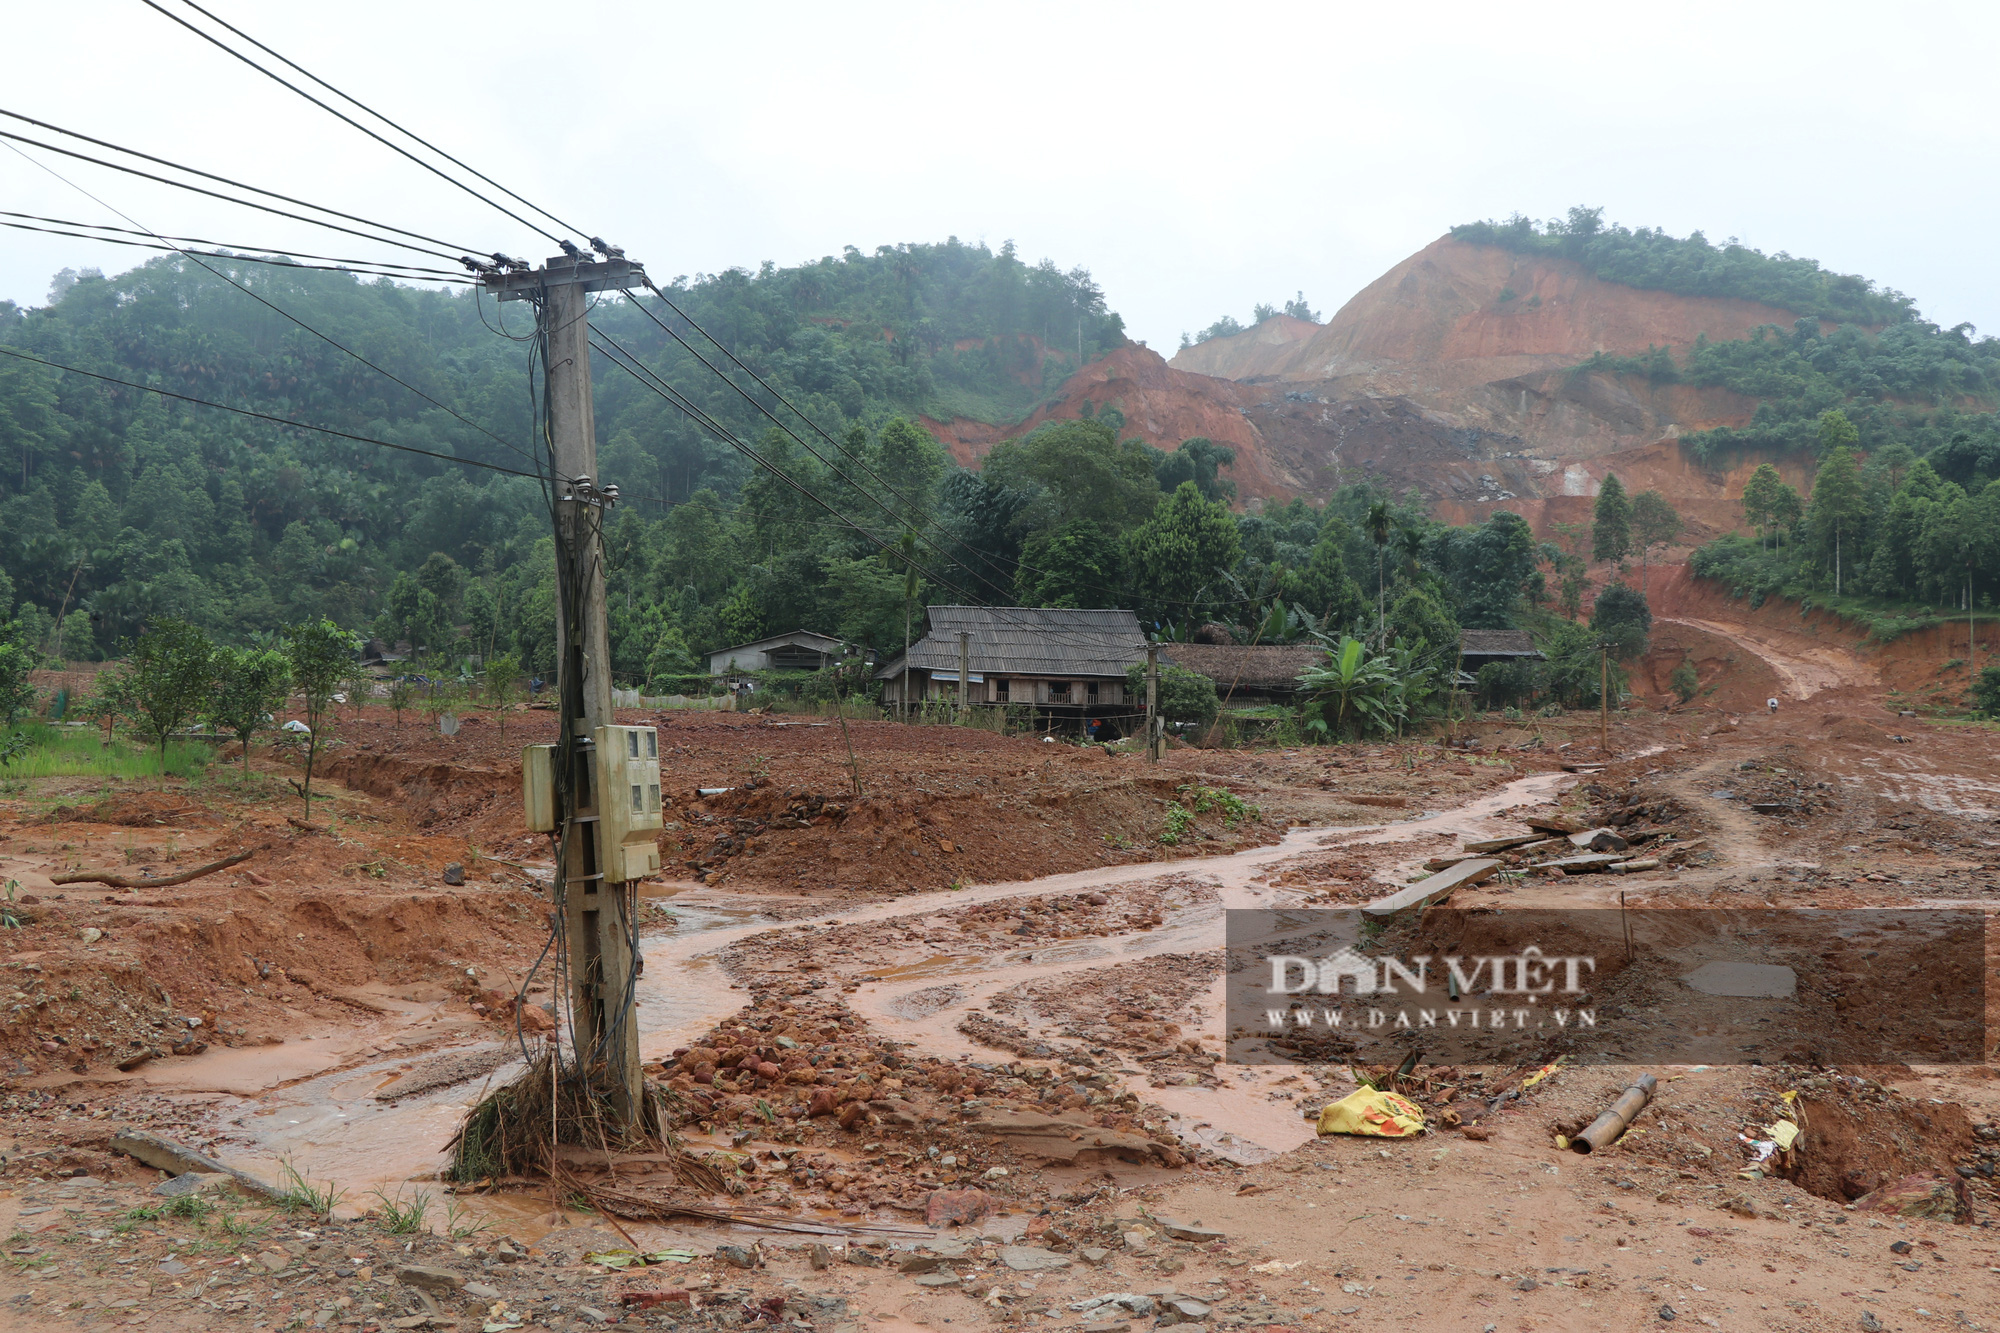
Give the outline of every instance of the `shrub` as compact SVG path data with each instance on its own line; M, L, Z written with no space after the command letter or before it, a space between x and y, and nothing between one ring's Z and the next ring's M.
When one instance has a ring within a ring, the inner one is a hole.
M1157 705L1160 715L1169 721L1179 723L1207 723L1219 712L1220 703L1214 680L1196 672L1175 666L1162 666L1159 671ZM1127 669L1127 689L1130 700L1143 702L1146 688L1146 667L1135 665Z
M2000 716L2000 665L1986 666L1980 673L1973 686L1974 701L1980 711L1990 716Z

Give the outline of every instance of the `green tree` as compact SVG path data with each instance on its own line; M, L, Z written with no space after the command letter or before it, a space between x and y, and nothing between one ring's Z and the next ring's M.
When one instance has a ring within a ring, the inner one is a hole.
M1295 594L1297 600L1307 613L1316 619L1321 630L1328 631L1350 625L1364 613L1365 601L1360 587L1345 569L1342 534L1329 531L1314 544L1309 561L1300 572Z
M1845 549L1865 521L1866 507L1858 473L1856 451L1845 444L1834 447L1823 462L1815 479L1808 515L1809 524L1824 554L1832 559L1835 595L1841 594Z
M1669 685L1683 704L1692 700L1699 688L1699 676L1691 660L1684 658L1674 669L1669 678Z
M1172 722L1203 724L1213 720L1219 710L1220 704L1215 682L1205 675L1173 665L1161 665L1158 675L1156 705L1159 715ZM1127 698L1144 700L1146 686L1146 669L1143 664L1136 664L1126 669Z
M406 673L398 673L391 680L386 701L394 714L396 730L400 730L401 715L412 705L414 694L414 686Z
M332 697L353 662L354 637L329 620L321 618L292 625L285 632L285 651L289 661L293 686L302 694L308 732L303 784L294 784L302 797L305 822L311 823L310 787L323 731L332 714Z
M1205 499L1192 482L1183 483L1132 536L1133 572L1143 599L1178 621L1192 624L1243 554L1240 533L1226 506Z
M1121 545L1098 525L1078 520L1034 535L1025 543L1016 577L1016 598L1022 606L1082 609L1104 606L1119 599L1118 590L1126 586Z
M1650 592L1647 568L1652 548L1669 545L1679 537L1684 527L1683 520L1661 493L1650 488L1632 499L1631 533L1642 557L1642 593Z
M481 681L481 691L485 705L497 714L499 737L504 744L507 714L519 693L523 671L518 655L511 653L495 656L486 663Z
M945 470L946 454L935 438L923 428L902 417L894 417L881 429L877 445L876 471L893 491L877 497L896 512L903 524L920 525L929 521L935 511L939 485Z
M1804 502L1795 488L1781 481L1773 490L1770 516L1775 536L1779 541L1797 525L1804 511Z
M1836 408L1822 412L1817 424L1817 442L1822 457L1829 455L1836 449L1843 448L1858 450L1861 442L1859 431L1843 410Z
M1016 521L1027 531L1078 521L1094 522L1114 532L1126 530L1147 518L1162 499L1146 446L1136 441L1118 441L1112 428L1097 419L1046 423L1019 441L1001 443L988 453L982 471L989 481L1033 496Z
M139 728L158 747L162 774L166 773L166 751L170 736L202 713L210 701L215 682L214 646L202 631L184 621L165 617L152 623L131 649L127 674L128 695Z
M1625 560L1631 551L1631 504L1620 481L1615 474L1607 474L1594 505L1592 535L1593 559L1600 562Z
M2000 665L1989 665L1981 670L1973 686L1974 703L1980 711L1989 716L2000 716Z
M1643 593L1615 582L1599 593L1593 608L1591 627L1601 641L1608 643L1614 656L1627 661L1645 653L1652 619L1647 599Z
M214 655L215 687L206 714L217 731L234 737L242 747L243 773L247 780L250 746L254 733L266 727L284 706L290 688L290 664L285 654L272 648L218 648Z
M1741 502L1746 518L1759 532L1760 542L1767 536L1777 498L1777 489L1783 485L1779 472L1769 462L1758 465L1746 483Z
M10 727L18 716L30 707L35 696L35 689L30 683L30 674L35 665L35 657L26 647L10 638L0 638L0 727Z
M1160 454L1154 465L1155 476L1161 491L1170 495L1183 481L1192 481L1207 499L1227 502L1236 496L1236 483L1219 476L1220 469L1232 466L1236 456L1234 448L1218 445L1206 437L1194 437L1183 441L1175 452Z

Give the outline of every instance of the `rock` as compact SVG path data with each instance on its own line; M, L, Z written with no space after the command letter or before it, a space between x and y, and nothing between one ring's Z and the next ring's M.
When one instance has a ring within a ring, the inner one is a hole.
M999 1261L1012 1271L1029 1272L1055 1270L1070 1267L1070 1259L1043 1248L1022 1246L1002 1246L998 1252Z
M981 1188L967 1188L956 1190L937 1190L930 1195L926 1203L926 1225L933 1227L976 1224L992 1213L994 1198Z
M481 1282L467 1282L463 1289L464 1293L468 1296L487 1301L496 1301L504 1298L501 1290L489 1284Z
M1909 1241L1896 1241L1889 1246L1891 1252L1899 1255L1911 1253L1913 1247Z
M465 1288L466 1281L462 1276L449 1270L423 1265L408 1264L397 1267L395 1274L397 1282L436 1294L449 1294Z
M175 1258L170 1257L161 1261L157 1266L159 1271L170 1276L178 1276L187 1274L190 1270L186 1264Z
M1972 1206L1966 1185L1962 1179L1922 1175L1914 1175L1901 1178L1856 1200L1853 1206L1857 1211L1882 1213L1911 1218L1933 1218L1955 1221L1969 1221L1972 1215Z
M95 927L86 927L80 931L80 937L82 942L87 945L96 943L104 937L104 931Z
M1053 1116L1041 1113L987 1110L965 1126L969 1132L997 1136L1018 1152L1056 1162L1069 1163L1106 1156L1135 1164L1182 1165L1180 1152L1139 1133L1103 1128L1084 1120Z
M1099 1267L1110 1260L1112 1251L1101 1247L1089 1247L1078 1252L1078 1257L1088 1264Z
M760 1263L759 1255L753 1250L739 1246L726 1245L715 1247L714 1254L725 1263L735 1268L748 1270L757 1268Z
M1658 1318L1662 1321L1669 1322L1677 1319L1677 1313L1671 1305L1663 1304L1657 1311Z
M1582 850L1601 852L1626 851L1631 844L1611 828L1601 827L1570 835L1569 842Z
M1191 1297L1172 1297L1165 1302L1166 1308L1175 1312L1185 1321L1199 1321L1207 1318L1211 1312L1211 1307L1207 1304Z
M831 1266L834 1261L834 1253L825 1245L816 1243L811 1248L809 1258L811 1268L815 1271L821 1271Z
M179 1175L192 1172L227 1175L249 1195L275 1201L284 1197L284 1192L247 1173L236 1170L163 1137L135 1128L127 1127L114 1136L110 1145L112 1150L132 1157L147 1165Z
M462 864L454 862L446 865L443 871L443 880L447 885L454 886L464 885L465 879L465 871Z
M1142 1256L1149 1254L1152 1249L1150 1238L1144 1233L1136 1231L1129 1231L1121 1234L1124 1247L1128 1252Z
M1864 1311L1860 1317L1859 1326L1865 1333L1881 1333L1885 1326L1873 1312Z
M138 1068L157 1057L159 1052L152 1049L148 1049L126 1057L117 1062L115 1068L121 1072L129 1072Z
M578 1313L581 1317L590 1322L604 1324L609 1322L609 1318L605 1312L594 1307L586 1306L578 1306Z
M209 1193L230 1188L234 1183L233 1178L224 1172L193 1171L181 1174L160 1183L151 1192L154 1196L170 1199Z
M256 1257L256 1262L269 1272L275 1273L280 1271L287 1266L291 1257L279 1251L271 1250L259 1253Z
M1221 1231L1204 1227L1197 1223L1181 1223L1168 1219L1157 1219L1163 1231L1169 1236L1178 1240L1193 1242L1206 1242L1226 1239L1226 1235Z
M920 1275L913 1280L918 1287L934 1288L955 1287L960 1284L960 1276L949 1270L940 1270Z
M1116 1321L1098 1321L1088 1322L1083 1325L1083 1333L1130 1333L1132 1325L1129 1321L1120 1320Z
M828 1087L814 1088L808 1102L807 1117L817 1117L836 1114L839 1108L839 1095L836 1089Z
M935 1254L919 1254L913 1253L904 1256L897 1264L897 1271L904 1274L923 1274L937 1271L945 1262L943 1257Z

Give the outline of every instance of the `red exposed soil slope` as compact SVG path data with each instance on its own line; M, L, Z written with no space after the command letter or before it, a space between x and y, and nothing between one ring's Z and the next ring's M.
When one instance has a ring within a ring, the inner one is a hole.
M1691 297L1624 286L1596 278L1577 264L1444 238L1400 263L1348 301L1325 327L1304 340L1265 333L1266 326L1187 350L1174 359L1183 368L1230 367L1232 378L1267 377L1314 382L1354 379L1353 390L1373 394L1460 395L1483 385L1571 366L1597 352L1631 353L1652 345L1685 348L1704 332L1712 339L1740 339L1762 324L1791 325L1794 313L1751 301Z

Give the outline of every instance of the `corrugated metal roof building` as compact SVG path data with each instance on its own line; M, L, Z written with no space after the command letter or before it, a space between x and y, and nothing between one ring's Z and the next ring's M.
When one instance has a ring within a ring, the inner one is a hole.
M1130 610L953 606L933 606L926 609L926 634L910 648L907 664L900 653L875 673L885 684L885 703L899 703L907 670L911 700L957 700L961 631L967 635L967 698L970 703L1025 704L1082 711L1094 707L1125 707L1125 669L1145 660L1146 637Z
M1479 668L1491 662L1514 660L1524 658L1541 659L1543 655L1526 632L1517 630L1464 630L1461 637L1462 670L1469 675L1475 675Z

